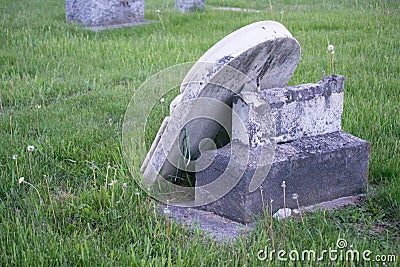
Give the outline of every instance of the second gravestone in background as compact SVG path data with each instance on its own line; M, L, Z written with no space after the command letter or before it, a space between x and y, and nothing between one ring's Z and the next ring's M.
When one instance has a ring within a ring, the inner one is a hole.
M198 10L204 10L204 0L175 0L175 9L176 9L182 12Z

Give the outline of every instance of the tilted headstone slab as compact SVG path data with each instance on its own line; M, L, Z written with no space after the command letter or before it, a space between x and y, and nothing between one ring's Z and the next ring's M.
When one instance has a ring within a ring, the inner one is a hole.
M182 12L198 10L204 10L204 0L175 0L175 9L176 9Z
M125 24L143 21L144 19L144 0L128 0L124 1L120 0L66 0L66 15L67 21L75 22L79 22L89 27L106 26L120 24Z
M171 113L170 118L166 118L169 122L164 122L141 168L145 178L156 179L157 173L166 178L176 175L178 166L182 166L182 151L179 151L185 138L190 140L190 159L197 159L200 155L199 146L201 141L208 138L214 139L222 127L215 121L204 119L198 119L191 121L185 125L184 129L178 129L172 122L187 118L191 118L203 110L206 115L215 114L210 117L217 117L226 111L213 104L205 105L196 105L196 103L184 112L174 112L174 107L187 101L205 98L212 98L231 107L235 95L241 92L246 84L253 84L258 83L264 88L284 87L293 73L300 59L300 46L297 41L282 24L271 21L263 21L248 25L230 34L217 43L203 55L187 74L181 86L181 93L171 104ZM225 115L227 120L231 119L230 113Z
M252 147L250 160L242 177L234 189L218 200L201 208L242 223L250 222L263 216L262 207L273 199L274 212L283 206L283 194L282 181L286 182L286 202L288 207L297 209L297 202L291 198L291 194L298 194L300 205L306 206L362 193L366 185L369 161L369 143L363 140L341 131L341 115L343 108L344 77L336 75L332 75L317 83L265 90L255 94L260 94L267 99L276 122L276 140L279 142L276 147L271 169L262 183L263 198L259 189L250 193L249 185L255 170L265 163L258 162L259 148L255 141L256 147ZM196 188L211 183L226 171L226 167L231 160L238 161L233 164L239 166L244 163L230 157L230 144L217 150L217 155L206 151L203 156L207 160L207 152L213 159L213 163L206 169L196 174ZM248 96L243 94L236 97L233 108L234 111L240 111L241 119L245 122L250 140L258 139L254 127L259 123L256 116L252 116L254 105ZM200 202L202 197L211 198L204 191L196 190L196 200ZM246 142L238 138L238 142ZM235 134L232 139L237 140Z

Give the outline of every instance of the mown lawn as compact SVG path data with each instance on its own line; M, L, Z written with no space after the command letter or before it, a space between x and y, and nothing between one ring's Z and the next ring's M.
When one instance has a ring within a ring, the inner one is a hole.
M129 172L121 151L121 132L125 111L133 95L150 76L170 66L196 60L220 39L240 27L256 21L273 19L283 23L302 45L302 59L289 84L315 82L320 80L322 71L345 75L345 105L343 117L343 130L371 142L371 156L367 197L361 204L341 210L308 214L304 223L294 219L287 222L284 245L280 246L284 224L274 220L274 244L286 251L335 249L338 238L344 239L360 252L371 250L371 259L378 255L397 255L397 263L386 263L389 267L398 265L400 248L400 42L400 7L396 1L290 0L276 1L206 0L206 11L183 14L173 11L173 1L146 0L146 19L159 21L155 9L161 10L162 22L135 27L95 32L65 21L65 0L0 1L0 189L0 266L78 265L185 266L238 266L283 265L282 261L262 262L256 257L260 249L271 249L272 241L263 222L242 238L232 243L220 243L209 239L201 233L168 221L154 211L155 202L134 183L141 174ZM325 262L312 265L359 266L376 266L370 262L331 261L326 257ZM264 11L259 13L214 10L218 6L249 8ZM329 69L328 41L335 46L335 69ZM156 131L160 121L148 121ZM28 151L28 146L35 146L34 151ZM113 179L117 181L114 185L108 185Z

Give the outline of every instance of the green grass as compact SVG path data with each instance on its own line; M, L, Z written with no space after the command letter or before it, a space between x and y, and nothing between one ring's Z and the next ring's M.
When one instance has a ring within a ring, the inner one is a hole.
M0 111L0 266L76 265L189 266L260 266L256 253L265 247L271 248L271 241L262 223L246 237L230 244L220 244L199 233L173 223L169 228L165 219L153 212L154 201L141 191L137 196L135 180L141 174L129 172L121 154L121 128L126 108L132 96L144 81L162 69L180 63L195 61L215 43L229 33L251 22L274 19L282 22L302 45L302 58L290 84L320 81L322 71L328 72L327 39L335 46L335 73L345 75L345 105L343 117L343 129L371 142L371 154L368 197L360 205L332 212L308 214L304 225L296 220L288 220L284 249L334 249L338 237L344 238L358 250L371 250L373 254L398 255L400 250L400 119L399 40L400 10L397 1L362 1L326 0L272 1L272 12L269 1L242 1L236 0L206 1L206 11L184 14L173 11L173 2L146 0L146 19L158 20L155 9L161 10L165 29L158 23L137 27L95 32L65 22L65 2L53 0L10 1L0 0L0 96L4 111ZM212 5L261 9L263 13L245 13L213 10ZM275 240L278 245L284 223L275 221L274 226ZM20 177L36 186L43 200L42 205L35 190L25 183L17 184ZM150 123L154 135L160 121L155 118ZM29 155L27 145L34 145L36 149ZM115 179L118 183L113 187L104 185ZM107 167L107 163L119 165L116 169ZM47 186L43 174L50 178ZM11 157L19 155L17 162Z

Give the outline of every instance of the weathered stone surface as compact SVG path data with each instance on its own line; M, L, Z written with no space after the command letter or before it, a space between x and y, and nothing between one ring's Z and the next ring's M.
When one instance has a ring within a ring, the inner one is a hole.
M175 9L176 9L182 12L198 10L204 10L204 0L175 0Z
M264 204L267 205L272 198L274 212L283 206L283 196L282 181L286 182L286 194L287 208L297 208L297 204L291 197L294 193L298 194L299 202L301 206L311 205L343 197L360 194L366 185L369 160L369 143L342 131L304 138L290 142L277 145L273 162L271 169L262 184ZM263 205L260 190L252 192L248 191L250 181L257 167L257 151L252 150L246 171L235 188L223 197L212 203L201 207L200 208L242 223L253 221L257 218L261 217L263 213L262 209ZM229 161L232 160L230 154L230 144L218 150L213 162L208 168L196 174L196 187L201 187L214 181L225 171ZM204 197L204 191L196 193L196 199ZM238 162L234 164L240 166L244 162Z
M268 100L271 111L275 119L276 133L276 142L286 142L300 138L310 136L314 136L341 130L341 117L343 110L344 88L344 77L339 75L332 75L314 84L308 84L286 87L282 89L278 88L266 90L262 90L263 97Z
M155 144L148 161L142 166L146 179L159 172L165 178L173 176L177 173L177 169L186 160L182 157L184 140L191 140L188 149L190 161L196 160L201 155L199 145L205 139L213 141L223 125L228 124L227 131L231 133L231 112L226 110L226 106L231 107L234 96L239 93L246 87L254 87L257 82L265 89L285 86L293 73L299 61L300 55L300 46L284 26L279 23L270 21L264 21L251 24L238 30L224 38L204 54L187 74L181 86L181 93L174 102L174 107L192 100L191 106L175 112L176 108L171 109L170 122L185 120L187 123L180 129L176 125L169 123L162 134L162 138ZM215 99L219 104L207 104L197 99ZM217 122L216 118L221 118L221 123ZM146 170L150 167L154 170Z
M259 125L265 124L265 112L259 111L256 101L249 98L251 96L256 99L257 92L246 92L236 96L233 102L233 111L239 114L240 120L246 123L247 127L247 132L250 137L251 146L254 147L261 142L261 134L272 136L274 133L276 142L286 142L309 136L314 136L341 130L341 117L343 110L344 84L344 76L332 75L317 83L300 85L282 88L266 89L261 88L260 94L268 103L270 113L274 119L274 125L271 124L261 129ZM240 139L233 130L233 135L233 139ZM275 132L267 132L273 126L275 126ZM233 127L235 129L237 123L233 122Z
M93 27L132 23L144 20L144 0L128 0L124 1L118 0L66 0L66 15L67 21L79 22L87 26Z

